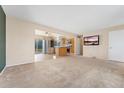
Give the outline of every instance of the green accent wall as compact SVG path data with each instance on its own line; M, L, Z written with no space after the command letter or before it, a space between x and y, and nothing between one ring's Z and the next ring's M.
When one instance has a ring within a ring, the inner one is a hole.
M3 70L6 64L6 16L1 6L0 7L0 72Z

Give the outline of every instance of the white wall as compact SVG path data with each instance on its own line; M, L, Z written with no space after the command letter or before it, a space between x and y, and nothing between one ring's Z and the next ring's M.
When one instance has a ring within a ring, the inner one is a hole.
M107 59L108 57L108 32L106 31L95 31L97 32L93 32L85 33L83 34L84 38L86 36L99 35L100 35L100 45L96 46L83 46L83 56L88 57L95 57L101 59Z
M83 36L98 35L100 35L100 45L98 46L84 46L83 49L83 56L88 57L94 57L102 59L108 59L109 44L109 32L114 31L124 30L124 25L122 24L123 25L119 25L113 26L99 30L98 31L90 32L83 33Z
M52 28L37 24L22 20L12 17L7 17L6 20L6 60L7 66L19 65L20 64L30 63L34 62L35 45L34 43L35 37L35 30L37 29L43 31L52 32L60 34L64 34L62 35L69 37L74 37L75 35L75 34L63 32L63 31Z
M6 60L7 66L9 66L21 64L34 62L34 30L36 30L32 27L33 26L24 22L13 18L8 18L7 16L7 20L6 25L7 26L6 31L6 50L7 48L6 53Z

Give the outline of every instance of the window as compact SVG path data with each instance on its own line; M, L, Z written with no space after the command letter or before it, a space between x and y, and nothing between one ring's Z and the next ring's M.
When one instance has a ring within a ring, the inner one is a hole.
M43 40L37 39L35 41L35 53L37 54L42 53L43 49Z

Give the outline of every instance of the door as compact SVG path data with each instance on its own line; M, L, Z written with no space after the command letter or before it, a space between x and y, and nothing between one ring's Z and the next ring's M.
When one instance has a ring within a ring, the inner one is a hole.
M81 42L79 37L76 37L74 42L75 44L75 53L76 55L80 55L81 53Z
M109 60L112 60L124 62L124 30L118 30L120 31L115 31L109 32L109 48L108 53L109 51L108 56L109 54Z

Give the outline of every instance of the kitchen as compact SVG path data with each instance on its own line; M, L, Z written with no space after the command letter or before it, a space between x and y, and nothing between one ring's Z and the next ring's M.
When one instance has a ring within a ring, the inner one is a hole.
M52 33L44 31L39 30L35 30L35 61L42 61L48 59L54 59L55 57L66 56L67 56L74 53L74 38L71 37L67 37L61 34L56 33Z

